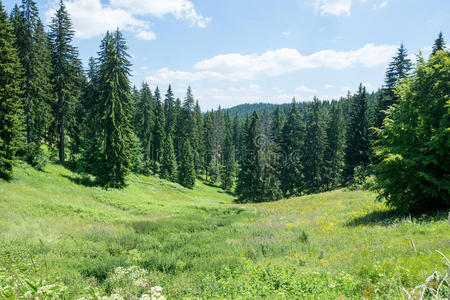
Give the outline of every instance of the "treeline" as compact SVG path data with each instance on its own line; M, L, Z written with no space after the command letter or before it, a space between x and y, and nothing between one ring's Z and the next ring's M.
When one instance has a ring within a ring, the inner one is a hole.
M229 110L208 111L203 114L189 87L183 100L174 97L171 86L163 93L157 86L153 92L147 83L132 88L129 79L131 66L126 43L120 31L108 32L102 40L97 58L90 58L88 69L84 71L73 43L73 31L70 18L62 0L46 33L33 0L23 0L21 6L16 5L8 17L0 1L0 177L11 179L14 161L18 158L41 170L49 158L95 178L96 183L106 188L120 188L126 185L126 175L130 172L156 175L189 188L194 186L196 177L200 176L210 183L235 192L241 202L273 201L281 198L325 191L347 185L373 174L379 177L379 192L387 199L395 198L388 188L390 165L383 164L390 152L385 147L394 140L387 134L395 109L407 93L398 87L415 76L410 76L413 65L402 44L386 71L385 85L378 92L369 94L361 84L357 92L337 101L312 101L280 106L259 105L259 112L250 113L248 104L235 108L232 116ZM432 59L444 59L445 45L441 33L433 46ZM422 57L413 75L417 76L425 62ZM448 169L444 169L445 179L448 184ZM436 196L441 198L449 193Z

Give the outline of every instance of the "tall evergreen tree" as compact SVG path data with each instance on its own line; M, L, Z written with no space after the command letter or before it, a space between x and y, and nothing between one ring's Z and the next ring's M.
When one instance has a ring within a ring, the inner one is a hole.
M236 189L236 194L241 202L259 202L262 197L260 189L261 185L260 175L261 173L258 157L258 149L256 141L260 133L259 124L259 117L256 111L254 111L250 119L249 119L244 142L244 151L242 159L240 162L240 169Z
M346 135L345 170L344 171L345 179L349 180L353 178L354 170L356 166L367 166L369 160L370 146L367 115L367 93L365 88L360 84L358 91L350 100L350 104Z
M16 153L18 151L22 128L21 119L21 101L22 94L20 90L22 77L22 71L14 44L14 37L12 33L12 27L9 22L8 17L0 0L0 178L9 180L13 174L13 165Z
M166 117L166 134L169 135L169 134L173 135L175 132L176 120L176 116L175 99L172 90L171 85L169 85L167 92L166 92L164 104Z
M164 145L160 170L160 178L174 182L176 182L177 178L177 164L175 155L173 142L171 134L167 134L165 137Z
M129 63L126 44L118 28L117 31L112 34L108 32L102 42L99 61L100 63L99 78L98 117L97 135L101 137L101 143L98 150L100 159L95 174L100 184L106 187L123 187L125 184L125 176L128 172L130 167L132 140L132 131L131 120L132 116L130 86L129 77L131 64Z
M408 57L408 53L406 49L402 43L398 49L397 54L389 65L386 71L384 87L383 88L383 94L381 99L379 99L377 111L378 111L377 122L377 128L381 127L383 120L386 115L385 111L391 106L397 102L397 97L394 91L399 81L407 77L412 67L411 61Z
M22 90L24 91L24 106L26 137L26 158L29 163L35 167L42 168L44 163L43 154L41 147L42 140L46 137L47 130L52 121L51 106L51 94L52 88L50 80L51 69L50 58L50 53L43 24L39 18L39 13L35 1L31 0L23 0L20 9L15 8L11 16L11 21L13 25L13 30L20 61L24 70L24 78Z
M221 186L226 190L230 189L233 185L234 178L235 164L235 152L233 143L232 138L231 117L228 111L225 118L225 136L224 140L223 145L221 160Z
M297 104L294 99L291 105L291 108L286 122L283 127L281 135L280 146L281 150L280 155L282 155L279 166L280 172L281 189L284 195L298 195L302 193L303 187L303 177L304 179L302 159L303 161L304 151L305 127L301 119Z
M158 87L156 87L154 100L155 102L155 113L154 111L155 119L153 133L153 139L152 143L153 149L153 161L155 162L155 166L158 166L161 162L164 145L165 135L166 135L165 130L166 120L165 116L165 112ZM155 167L154 172L157 172L158 167Z
M58 8L55 15L52 19L50 26L50 39L52 62L53 69L52 76L54 87L54 93L56 97L55 114L57 121L57 126L59 137L59 160L61 164L65 164L65 147L66 125L74 111L75 104L78 100L80 95L79 84L82 71L80 59L79 61L77 48L72 45L74 33L72 27L72 23L63 1L60 0Z
M337 103L333 103L328 117L328 121L326 131L328 144L325 153L325 157L327 169L326 171L327 177L327 187L332 189L338 187L342 182L342 175L344 164L345 138L345 126L343 114L341 106Z
M440 32L437 39L435 41L432 50L432 55L434 55L438 52L436 51L445 50L445 42L443 37L443 33L441 32Z
M194 156L190 144L189 139L186 139L183 145L180 158L180 162L178 176L178 180L181 185L188 188L192 189L195 184L196 172L195 174Z
M154 125L155 117L155 105L151 91L149 86L147 83L143 83L139 95L138 103L137 103L135 112L134 123L135 132L141 143L144 155L144 162L147 167L149 166L152 159L152 141Z
M315 193L320 192L323 188L325 177L325 165L324 156L327 143L326 136L320 109L320 101L315 97L312 107L312 111L308 119L305 144L305 157L304 162L305 184L309 193Z

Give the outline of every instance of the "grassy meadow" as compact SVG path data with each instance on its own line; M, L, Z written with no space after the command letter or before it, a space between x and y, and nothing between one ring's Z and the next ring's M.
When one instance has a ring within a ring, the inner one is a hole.
M440 290L442 299L449 290L448 281L440 280L450 267L436 250L450 258L450 228L446 213L431 216L399 217L389 212L383 204L375 200L375 194L365 191L336 191L267 203L242 205L234 203L234 197L220 189L198 181L193 191L151 176L128 176L129 186L122 190L106 190L91 185L89 181L58 165L50 165L40 172L26 166L17 167L12 182L0 182L0 292L3 297L13 299L30 297L41 286L47 286L50 291L39 299L55 298L76 299L83 297L95 299L96 295L110 295L120 287L125 299L133 299L139 292L130 291L132 283L114 281L113 275L117 268L135 266L149 285L162 287L165 298L241 299L258 298L283 299L301 298L320 299L402 298L419 297L422 288L414 289L436 272L429 285Z

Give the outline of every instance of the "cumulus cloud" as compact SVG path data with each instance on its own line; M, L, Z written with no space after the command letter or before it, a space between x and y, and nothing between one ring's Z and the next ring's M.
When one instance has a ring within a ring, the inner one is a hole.
M377 46L373 44L368 44L359 49L346 51L324 50L313 53L309 55L303 55L297 49L285 48L269 51L262 54L252 54L246 55L235 53L218 55L214 57L197 62L194 66L196 69L204 71L213 71L222 74L227 74L228 79L234 80L251 79L260 74L264 74L270 76L276 76L300 70L319 68L342 69L361 65L365 67L372 67L381 64L387 63L395 53L397 47L392 45L383 45Z
M334 88L334 86L330 84L326 84L325 87L326 89L330 89Z
M387 6L388 2L387 1L385 1L383 2L379 5L380 10L381 9Z
M188 21L191 26L197 26L201 28L205 27L212 19L203 16L196 11L193 3L188 0L111 0L111 6L114 7L126 9L136 15L152 15L161 18L168 14L172 15L177 19Z
M172 14L175 18L188 21L191 26L205 27L210 22L210 18L206 18L196 12L193 3L187 0L112 0L107 4L102 3L101 0L66 0L65 3L68 11L73 21L76 37L81 38L90 38L105 34L107 30L112 31L119 27L121 30L134 33L138 39L147 40L152 40L156 39L156 34L151 30L151 24L148 20L141 19L145 16L153 16L161 18L167 14ZM47 20L49 20L55 13L58 1L54 0L53 7L46 12Z
M337 16L344 15L350 15L351 8L352 4L352 0L315 0L314 5L316 9L321 15L325 15L328 14Z

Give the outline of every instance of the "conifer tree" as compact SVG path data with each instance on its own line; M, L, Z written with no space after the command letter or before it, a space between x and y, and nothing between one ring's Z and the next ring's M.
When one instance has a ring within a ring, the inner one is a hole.
M291 108L286 122L282 130L280 143L281 157L279 166L280 170L280 175L281 189L284 195L300 195L303 189L303 167L302 162L304 150L305 127L301 119L297 104L294 99L291 105Z
M204 154L205 148L204 139L204 135L203 116L198 101L196 101L193 114L196 127L196 149L194 154L196 171L197 174L202 174L205 169Z
M57 130L59 137L59 145L58 149L59 155L59 160L61 164L65 164L65 144L66 128L67 124L74 112L75 104L78 100L80 95L80 91L78 87L81 83L79 79L82 72L81 63L78 57L78 49L72 45L74 33L72 27L72 23L63 1L60 0L58 8L55 15L52 19L50 26L50 34L49 34L51 49L52 64L53 68L52 77L54 85L54 93L56 97L55 110L55 115L57 126Z
M140 141L142 146L144 163L147 170L151 164L152 156L152 143L155 115L154 117L155 109L155 104L153 98L152 93L148 84L144 82L141 89L140 88L139 96L135 111L134 118L134 126L136 134Z
M167 135L171 134L172 136L175 132L176 120L176 114L175 101L171 86L170 84L166 93L164 103L166 118L166 128L165 130Z
M406 49L402 43L398 49L397 54L389 65L386 71L385 79L385 83L383 89L383 95L378 103L378 107L377 109L378 113L377 120L377 128L381 127L383 120L385 117L385 111L391 106L397 102L397 97L394 92L395 89L399 81L407 77L412 67L411 61L408 57L408 53Z
M165 129L166 123L165 112L158 87L156 87L154 100L155 102L154 113L155 119L154 124L152 145L153 149L153 160L155 163L154 173L156 173L158 168L157 166L161 163L162 155L164 146L165 134Z
M221 171L221 184L222 188L226 190L230 189L233 185L234 178L235 164L235 154L234 147L232 139L231 122L231 117L228 111L225 118L225 136L223 144Z
M305 144L304 169L306 190L311 193L316 193L321 191L323 187L325 176L325 168L324 155L327 143L326 136L320 110L320 103L318 99L314 98L311 115L309 117L307 127Z
M173 142L171 134L167 134L165 137L164 146L162 156L162 160L160 170L160 178L174 182L176 182L177 178L177 164L175 155Z
M238 179L235 193L241 202L258 202L262 197L260 189L261 185L260 175L261 171L258 158L258 149L256 142L258 136L260 132L259 125L259 117L256 111L254 111L250 119L248 119L248 126L246 126L246 131L244 143L244 151L242 159L240 162L240 170L238 174Z
M97 135L100 136L101 142L97 150L99 153L99 163L95 170L98 182L106 188L111 187L119 188L125 186L125 177L129 170L131 162L132 132L131 120L132 116L130 87L129 76L131 66L128 60L127 47L120 31L118 30L112 34L108 32L102 41L99 60L100 64L99 68L99 79L98 116Z
M192 189L195 184L195 180L196 176L194 162L194 156L190 144L189 139L186 139L183 145L180 157L180 162L178 176L178 182L183 186Z
M360 84L358 91L350 100L346 137L345 167L344 171L345 179L350 181L353 177L355 167L359 166L366 167L369 161L370 144L369 137L367 115L367 95L365 87Z
M11 15L11 21L13 25L13 31L15 35L15 40L19 58L24 71L24 79L22 89L24 93L24 101L23 105L25 117L26 144L26 160L33 166L37 168L42 168L45 163L41 146L42 139L46 138L46 132L52 121L51 108L51 94L52 88L50 80L51 69L50 58L50 53L43 24L39 18L39 13L35 1L31 0L23 0L19 10L16 6Z
M441 32L440 32L437 39L435 41L432 50L432 54L430 55L434 55L438 52L436 51L445 50L445 42L443 37L443 33Z
M13 174L13 166L16 154L19 148L22 127L21 120L21 101L22 94L20 90L22 77L22 71L14 44L14 37L12 33L12 27L8 20L8 17L0 0L0 177L7 180L11 178Z
M328 121L326 131L328 144L325 153L325 157L327 169L327 187L333 189L338 187L342 182L342 175L344 164L345 136L344 119L341 106L337 103L333 103L328 117Z

